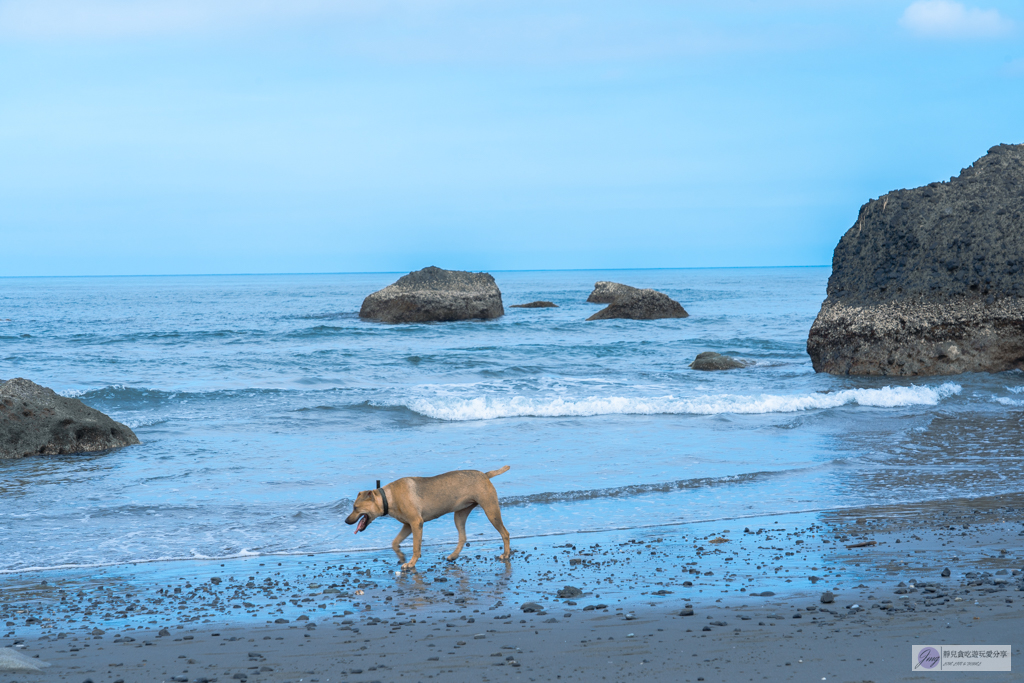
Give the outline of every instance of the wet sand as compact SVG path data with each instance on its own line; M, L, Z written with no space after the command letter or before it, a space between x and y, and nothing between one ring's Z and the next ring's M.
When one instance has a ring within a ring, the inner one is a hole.
M456 564L444 562L445 546L428 546L416 572L399 572L391 550L310 557L257 557L218 562L169 563L59 572L30 572L0 577L1 644L27 659L51 665L36 672L0 670L0 682L41 680L94 681L247 681L604 680L740 681L779 680L877 681L918 680L923 674L911 672L911 644L1010 644L1014 658L1020 657L1024 630L1024 495L785 515L514 540L512 562L497 562L498 540L472 541ZM1012 673L955 673L958 680L1016 680ZM826 590L834 595L833 603L820 601ZM522 611L532 601L541 611ZM388 541L391 529L376 529Z

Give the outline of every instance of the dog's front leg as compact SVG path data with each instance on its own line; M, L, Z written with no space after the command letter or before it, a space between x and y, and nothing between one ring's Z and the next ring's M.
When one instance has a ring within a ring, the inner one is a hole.
M400 549L400 543L408 537L411 532L411 528L409 524L403 524L402 528L395 538L392 543L392 547L399 559L399 563L404 563L406 558Z
M421 554L421 545L424 520L420 519L408 523L411 528L413 537L413 555L410 561L402 565L402 569L410 569L414 568Z

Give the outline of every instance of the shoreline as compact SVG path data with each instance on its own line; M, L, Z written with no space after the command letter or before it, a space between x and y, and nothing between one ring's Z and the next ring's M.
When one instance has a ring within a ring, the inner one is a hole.
M292 681L427 679L481 680L481 676L524 676L538 680L591 677L597 670L614 681L642 672L653 680L808 680L796 667L815 668L815 680L899 680L909 676L910 644L1009 644L1019 657L1024 628L1024 493L1000 496L746 518L739 523L717 521L521 539L510 563L495 561L496 541L472 541L454 565L441 560L446 545L431 546L415 572L399 572L391 549L333 555L273 556L74 571L52 571L0 576L0 644L53 665L41 673L21 674L0 669L1 683L28 678L106 681L198 679ZM753 676L758 661L779 669L777 678ZM246 661L250 640L259 644L262 665ZM386 669L364 662L383 651ZM1005 673L976 673L987 680L1010 680ZM573 597L556 597L569 585L581 591ZM522 612L526 602L540 603L542 612ZM826 590L836 595L833 604L819 601Z

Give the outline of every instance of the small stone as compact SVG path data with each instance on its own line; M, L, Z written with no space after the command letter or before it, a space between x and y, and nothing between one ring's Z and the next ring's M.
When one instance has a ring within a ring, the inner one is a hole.
M696 356L695 360L691 363L689 367L696 370L708 371L736 369L747 367L748 363L714 352L702 352Z
M169 630L165 629L161 629L158 633L158 636L169 636L171 635Z
M552 302L548 301L535 301L529 303L523 304L511 305L510 308L546 308L559 307Z
M535 602L528 602L521 605L521 611L528 613L539 612L543 611L543 606Z
M951 576L951 570L948 568L944 568L941 573L942 578L947 578Z
M562 599L579 597L583 595L583 591L576 587L567 584L565 587L557 592L557 597Z
M289 619L279 618L275 619L274 623L278 624L282 624L289 623Z
M829 604L833 603L835 598L834 594L830 591L826 591L821 595L820 599L821 603L825 604Z
M691 608L684 608L679 612L679 616L685 617L687 616L691 616L694 614L694 610Z

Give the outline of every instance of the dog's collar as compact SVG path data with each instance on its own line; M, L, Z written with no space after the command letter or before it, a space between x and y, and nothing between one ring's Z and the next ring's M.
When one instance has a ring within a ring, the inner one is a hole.
M389 506L387 498L383 488L379 488L377 489L381 496L383 504L383 516L388 516Z

